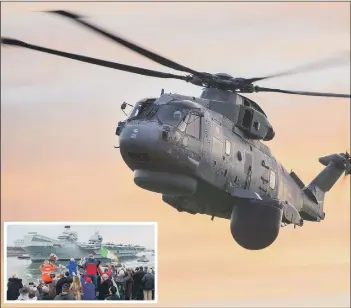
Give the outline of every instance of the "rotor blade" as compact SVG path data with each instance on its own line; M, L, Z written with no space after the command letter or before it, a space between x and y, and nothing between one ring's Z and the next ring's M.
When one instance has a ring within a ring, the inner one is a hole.
M304 95L308 96L312 96L331 97L350 98L351 98L351 95L349 94L326 93L318 92L297 91L284 90L280 89L268 88L256 86L255 88L255 92L274 92L288 94Z
M22 41L10 38L1 38L1 44L16 46L34 50L59 56L72 59L79 61L96 65L129 72L141 75L162 78L170 78L183 80L188 81L189 77L160 72L152 70L131 66L113 62L103 60L80 55L47 48L39 46L26 43Z
M47 11L45 12L56 14L70 19L98 33L131 50L143 56L148 58L153 61L167 67L180 71L189 73L201 77L206 76L202 73L198 72L191 69L159 55L134 44L120 37L108 32L81 19L81 17L73 13L67 11L61 10L55 10L53 11Z
M309 64L285 71L278 73L262 77L245 79L246 82L251 83L266 79L285 76L301 73L316 70L335 66L344 64L348 62L350 62L350 52L346 52L337 56L328 58L314 63Z

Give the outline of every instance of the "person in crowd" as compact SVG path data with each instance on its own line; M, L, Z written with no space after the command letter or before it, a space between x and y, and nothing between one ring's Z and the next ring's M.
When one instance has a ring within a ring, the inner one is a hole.
M72 284L73 282L73 278L67 270L65 273L66 280L67 278L67 283Z
M41 294L42 292L42 287L45 286L44 282L42 280L38 280L37 287L38 293Z
M97 269L99 264L97 260L94 257L94 255L90 254L88 258L85 261L83 268L85 271L88 277L91 278L91 279L94 284L96 288L97 286Z
M62 288L65 283L68 283L67 278L64 274L60 273L62 274L59 274L59 278L56 283L56 295L58 295L62 292Z
M135 272L133 276L134 283L133 294L134 292L133 299L138 300L143 300L143 299L142 280L145 274L142 267L137 267Z
M37 300L37 292L32 289L30 289L28 295L29 300Z
M50 287L46 286L43 286L41 290L41 296L37 299L40 300L52 300L56 297L55 296L54 294L50 294Z
M96 265L95 270L90 272L93 276L98 276L100 281L96 287L92 280L83 268L77 268L77 275L73 271L71 276L69 270L64 274L60 272L55 279L55 272L50 274L52 280L51 284L41 280L37 282L30 282L25 285L22 280L13 275L8 280L8 285L7 294L8 300L24 300L28 301L33 300L94 300L150 300L154 299L154 272L153 267L149 269L147 274L144 273L144 267L139 267L134 270L124 266L116 267L107 266L105 270L100 266L96 259L90 263ZM85 265L84 263L84 268L89 270L89 257ZM50 263L46 260L41 269ZM59 264L58 269L65 269L65 267Z
M106 273L109 277L110 279L112 277L112 273L113 275L112 269L110 265L107 265L107 268L104 269L104 273Z
M17 300L18 301L28 301L29 299L29 287L25 286L23 286L19 291L19 296Z
M86 278L88 278L88 277L83 269L80 269L79 272L80 282L82 286L83 286L83 285L85 282Z
M156 299L155 298L155 288L153 288L152 293L152 300ZM155 273L154 268L150 268L151 272L155 278Z
M51 283L53 279L52 280L51 274L55 272L57 268L57 267L48 260L45 260L43 264L40 267L40 269L42 273L41 278L44 283Z
M100 300L105 300L106 296L110 295L109 294L110 287L114 285L106 273L104 273L101 277L101 282L99 285L98 289L99 293L98 298Z
M121 300L125 300L126 290L126 286L125 271L122 269L121 268L118 272L116 278L115 276L115 281L118 292L120 299Z
M98 263L97 265L97 269L96 273L97 277L96 281L97 285L96 283L97 290L98 288L99 284L100 286L102 274L104 273L101 268L100 266L101 262L99 259L97 262Z
M17 300L20 294L19 290L23 287L22 279L18 278L15 274L8 279L7 290L7 300Z
M149 270L149 272L145 274L143 278L142 279L142 286L144 298L144 300L152 300L152 291L154 288L154 275L152 274L152 270Z
M52 283L50 285L56 288L57 281L60 279L60 274L56 274L55 276L55 273L52 273L51 276L52 279Z
M82 285L83 296L82 299L85 300L96 300L96 295L95 286L92 282L91 278L87 277L86 276L85 280Z
M66 268L67 268L69 272L69 276L71 276L72 277L77 275L78 274L78 270L77 270L78 268L77 263L74 258L71 258L69 262L67 263Z
M81 295L82 289L79 277L75 275L74 277L73 275L73 281L71 285L70 284L70 289L75 297L76 300L81 300Z
M100 276L102 276L104 273L108 275L110 279L113 273L111 266L108 263L107 267L107 269L106 267L103 271L100 266L100 262L98 262L97 270L97 274Z
M34 283L35 282L30 282L28 286L29 288L29 292L30 290L29 296L31 296L34 294L36 295L33 297L37 297L39 294L39 290L41 289L37 287L40 286Z
M132 271L129 269L127 269L125 273L125 279L126 287L125 300L130 300L132 299L132 295L134 283L132 276Z
M117 271L116 270L116 266L115 265L111 265L111 270L112 274L111 272L112 277L114 275L116 275Z
M117 288L115 286L111 286L113 287L110 287L109 292L109 296L106 297L105 300L118 300L121 298L116 294L117 292Z
M55 297L57 295L56 292L56 285L55 287L52 283L50 286L49 284L49 295Z
M74 296L70 291L70 285L68 283L64 283L62 286L62 292L55 297L54 300L76 300Z

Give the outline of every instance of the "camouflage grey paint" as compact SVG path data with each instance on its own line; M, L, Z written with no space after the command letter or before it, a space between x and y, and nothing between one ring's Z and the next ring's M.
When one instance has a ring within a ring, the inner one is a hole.
M264 113L257 104L236 94L215 89L206 89L200 98L189 97L176 94L163 94L159 99L151 99L148 114L152 114L152 107L156 110L153 115L143 118L129 118L120 127L120 151L125 162L135 173L135 183L145 189L161 193L164 201L178 210L194 214L198 213L222 218L231 219L234 206L256 205L268 206L273 205L282 211L280 222L302 226L303 220L318 221L324 218L323 205L324 193L330 189L345 170L342 156L337 154L321 158L321 162L327 167L306 187L294 172L288 173L274 157L268 147L260 141L274 132ZM175 127L163 123L157 118L158 109L169 105L173 101L186 107L191 111L196 110L196 115L200 115L200 134L197 139L187 133L187 125L183 121ZM248 123L243 122L247 110L252 113ZM224 97L228 100L219 102Z

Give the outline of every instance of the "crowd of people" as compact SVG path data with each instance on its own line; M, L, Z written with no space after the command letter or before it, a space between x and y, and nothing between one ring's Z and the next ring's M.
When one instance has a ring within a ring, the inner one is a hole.
M108 300L154 300L155 296L155 273L153 268L143 267L138 267L134 270L123 266L119 266L109 265L104 269L100 266L100 262L92 255L88 255L90 256L80 265L72 258L65 267L66 273L57 273L63 266L56 266L53 261L46 260L40 267L42 273L41 280L37 283L31 282L27 285L23 285L22 280L15 275L8 279L7 290L7 300Z

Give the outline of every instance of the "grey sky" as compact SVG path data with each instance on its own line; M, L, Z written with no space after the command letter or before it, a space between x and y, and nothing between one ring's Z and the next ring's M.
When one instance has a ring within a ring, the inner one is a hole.
M140 225L96 225L92 224L86 225L77 225L71 224L71 229L79 234L78 235L79 241L87 241L92 234L93 234L97 229L105 241L113 241L119 243L132 244L144 246L149 249L155 249L154 237L155 231L154 226ZM20 225L11 225L7 226L7 239L8 245L13 245L14 241L21 238L29 232L36 232L55 239L64 229L64 225L40 225L42 224L34 225L27 225L24 223Z

